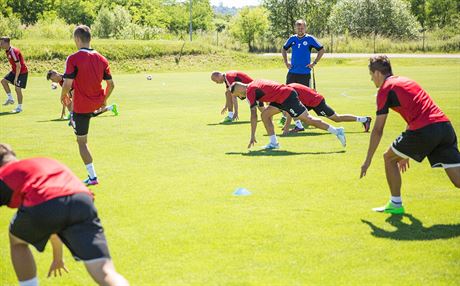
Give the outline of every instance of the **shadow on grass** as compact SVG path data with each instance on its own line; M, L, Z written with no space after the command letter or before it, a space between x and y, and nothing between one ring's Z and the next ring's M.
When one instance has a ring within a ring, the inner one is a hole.
M207 126L211 126L226 125L230 125L228 126L235 125L246 124L250 124L250 121L233 121L235 122L227 123L220 123L222 122L216 123L208 123Z
M55 119L45 120L35 121L39 123L50 122L59 122L68 121L68 119L62 119L59 118Z
M13 115L18 113L10 112L0 112L0 116Z
M424 227L421 221L410 214L405 214L401 215L392 215L384 221L397 228L395 231L388 231L378 227L371 222L364 220L360 220L372 229L371 235L380 238L384 238L396 240L413 241L419 241L443 239L447 239L460 236L460 224L444 224L434 225L430 227ZM405 216L410 220L409 224L402 221Z
M284 156L303 155L315 155L336 154L343 153L347 152L344 150L337 151L323 152L295 152L284 150L255 150L257 151L241 152L228 152L224 153L227 155L231 155L252 156Z

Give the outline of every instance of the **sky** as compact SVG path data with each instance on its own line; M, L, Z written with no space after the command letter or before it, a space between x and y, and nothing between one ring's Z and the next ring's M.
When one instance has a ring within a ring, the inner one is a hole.
M261 1L262 0L210 0L211 4L212 5L219 6L221 2L223 5L224 6L229 7L233 7L240 8L246 6L252 6L259 5Z

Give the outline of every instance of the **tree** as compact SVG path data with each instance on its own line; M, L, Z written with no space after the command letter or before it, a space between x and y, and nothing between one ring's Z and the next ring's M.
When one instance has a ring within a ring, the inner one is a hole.
M417 36L420 26L415 17L410 11L406 4L400 0L339 0L333 8L328 21L333 30L339 33L343 33L348 32L352 35L357 36L381 35L393 38L412 38Z
M231 33L235 38L241 42L248 44L249 51L254 51L254 46L255 38L264 35L269 26L268 16L267 9L260 7L255 8L244 8L239 12L230 25L231 29Z
M97 1L87 0L60 0L57 11L59 17L64 19L68 24L84 24L90 26L94 21L101 5ZM36 1L32 0L30 1Z
M269 12L268 18L270 22L270 29L272 33L275 37L279 37L286 38L292 34L293 30L293 26L296 20L304 17L307 13L307 0L285 0L281 1L277 0L264 0L263 5Z
M35 24L39 18L45 11L49 11L52 6L51 0L7 0L6 2L9 7L11 7L12 12L20 17L22 23L28 25Z

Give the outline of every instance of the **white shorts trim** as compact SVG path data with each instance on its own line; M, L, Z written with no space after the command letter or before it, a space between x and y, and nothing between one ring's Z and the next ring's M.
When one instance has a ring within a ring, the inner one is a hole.
M392 145L390 145L391 148L394 153L400 157L404 159L411 159L415 160L412 158L411 158L407 155L406 155L403 153L399 151Z
M460 167L460 163L448 164L441 163L437 163L431 166L433 168L437 168L441 167L445 169Z

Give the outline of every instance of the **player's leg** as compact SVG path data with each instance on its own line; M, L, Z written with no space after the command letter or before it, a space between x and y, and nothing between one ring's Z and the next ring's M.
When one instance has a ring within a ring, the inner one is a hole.
M270 140L269 144L265 146L265 149L275 149L279 148L279 144L275 133L273 122L273 116L281 112L280 111L277 107L276 107L271 104L265 108L261 114L261 117Z
M16 85L15 90L17 97L18 104L15 110L13 111L17 112L17 113L22 111L23 96L22 89L22 88L17 86Z
M319 118L310 115L306 109L298 118L299 119L303 122L309 125L315 126L317 128L327 131L332 134L336 135L336 136L344 147L346 146L346 139L344 129L343 127L335 127L331 125L328 124Z
M446 168L445 171L449 178L456 188L460 188L460 167L454 167L452 168Z
M88 185L94 185L98 184L97 175L93 163L93 159L89 149L87 140L87 136L89 129L90 118L92 117L92 114L84 114L74 113L72 117L74 122L74 130L77 138L77 142L79 150L80 155L83 161L88 172L88 178L84 182Z
M9 86L10 82L11 84L13 80L14 82L14 74L11 72L5 76L1 81L3 87L7 95L7 99L3 104L3 105L14 104L14 100L12 94L11 95L11 90Z
M233 121L234 111L234 105L236 101L236 98L234 98L229 90L226 90L225 94L226 102L226 106L228 113L228 115L223 119L221 123L230 123Z
M13 266L20 285L28 285L26 286L38 285L38 283L36 271L36 267L33 255L29 247L28 243L18 238L10 233L9 236L11 257Z
M94 281L100 285L119 286L129 285L128 281L121 275L116 272L115 268L111 259L103 259L87 262L85 262L85 266L88 272L94 280Z

